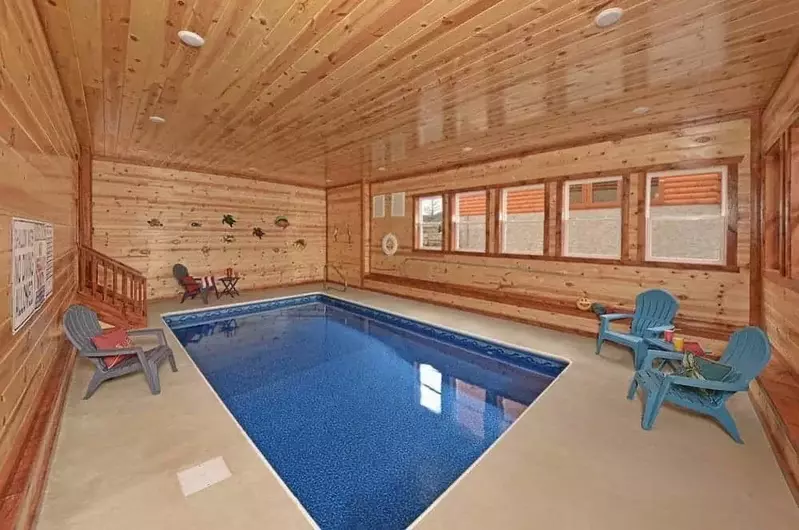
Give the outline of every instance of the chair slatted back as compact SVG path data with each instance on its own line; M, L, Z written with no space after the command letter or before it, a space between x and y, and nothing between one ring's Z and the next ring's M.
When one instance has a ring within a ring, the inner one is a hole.
M760 328L753 326L748 326L734 332L731 336L720 362L733 367L744 378L744 382L749 382L757 376L769 362L771 355L771 349L768 338Z
M78 304L74 304L69 307L65 313L63 319L63 326L67 337L79 353L96 352L97 349L92 342L92 338L102 334L103 331L96 313L89 308ZM104 369L106 367L96 358L90 358L93 364Z
M643 337L646 333L646 330L651 327L667 325L672 324L679 308L679 302L672 294L667 291L659 289L652 289L639 294L636 298L635 312L631 327L632 334Z

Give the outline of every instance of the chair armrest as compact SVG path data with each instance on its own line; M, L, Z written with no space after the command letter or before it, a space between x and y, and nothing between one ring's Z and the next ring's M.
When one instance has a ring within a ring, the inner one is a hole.
M697 379L682 376L672 375L671 374L666 376L672 384L689 387L711 390L734 392L742 391L748 389L748 384L742 384L739 382L732 382L734 383Z
M166 341L165 336L163 329L159 328L142 328L144 329L130 330L127 332L130 337L143 336L151 335L156 336L160 345L166 345Z
M96 358L109 356L124 355L143 354L143 349L139 347L128 347L130 348L108 349L99 350L92 352L80 352L80 356L91 358Z
M683 353L666 351L663 350L649 349L642 363L642 369L653 368L655 359L682 361L683 357Z
M604 321L613 321L626 319L630 319L634 318L634 314L606 314L604 315L600 315L600 319Z

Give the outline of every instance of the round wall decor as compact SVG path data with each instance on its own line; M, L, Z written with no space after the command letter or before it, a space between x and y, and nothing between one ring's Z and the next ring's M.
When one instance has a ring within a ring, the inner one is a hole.
M382 249L385 255L390 256L394 255L398 249L398 242L396 236L392 233L387 233L382 239L382 244L381 242Z

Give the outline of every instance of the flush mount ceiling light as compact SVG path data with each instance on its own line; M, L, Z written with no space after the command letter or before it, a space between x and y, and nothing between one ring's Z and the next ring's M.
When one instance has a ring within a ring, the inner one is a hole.
M205 39L198 34L187 30L182 30L178 32L178 36L183 43L191 47L200 47L204 45Z
M649 112L650 108L645 106L641 106L634 109L633 108L633 113L641 115L645 114Z
M159 124L165 123L166 119L160 116L154 115L149 117L149 120L154 123Z
M462 152L463 152L467 153L472 151L474 149L471 147L467 146L462 148Z
M380 171L384 171L387 169L383 166L381 166L377 168L379 172Z
M601 11L596 17L594 21L595 25L600 28L607 28L619 22L623 14L623 9L619 8L609 8Z

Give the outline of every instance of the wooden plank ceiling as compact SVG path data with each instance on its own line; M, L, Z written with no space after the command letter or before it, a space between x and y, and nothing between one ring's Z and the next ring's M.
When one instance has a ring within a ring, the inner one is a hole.
M98 156L161 166L203 170L324 186L410 174L500 155L555 146L762 107L785 71L799 44L799 0L59 0L36 0L81 142ZM592 23L598 10L611 6L626 10L620 23L603 31ZM198 50L181 44L176 35L183 28L204 35L207 44ZM151 114L168 119L163 125L149 122ZM639 107L649 107L647 114L632 112Z

